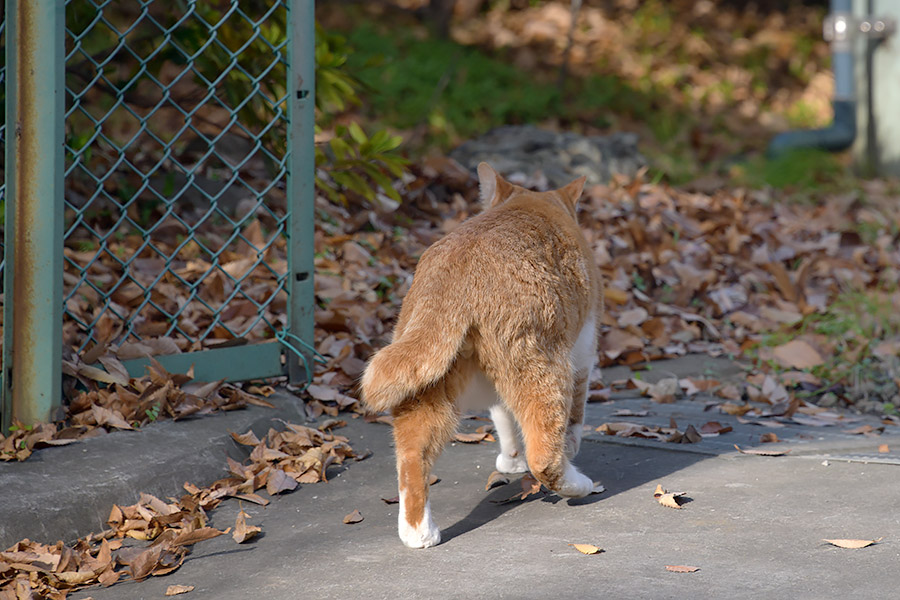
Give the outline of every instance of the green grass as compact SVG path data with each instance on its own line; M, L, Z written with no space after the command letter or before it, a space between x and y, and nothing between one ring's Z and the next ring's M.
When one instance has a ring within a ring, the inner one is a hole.
M372 25L363 25L347 35L348 40L355 50L350 56L349 64L352 70L369 89L365 95L371 103L372 112L396 127L409 128L428 123L434 133L468 137L498 124L536 121L558 112L559 95L554 87L537 83L527 74L503 62L484 55L478 49L461 46L445 40L419 39L408 33L398 32L392 37L379 33Z
M420 28L359 18L353 28L342 32L349 47L348 68L366 87L361 93L366 117L380 126L412 132L404 151L413 154L436 148L445 151L458 143L505 124L548 123L578 132L584 128L635 130L641 134L641 151L651 160L652 172L663 175L668 183L678 185L712 173L728 175L734 185L820 191L824 186L847 183L846 171L832 154L804 150L776 160L757 157L735 167L730 153L745 153L725 114L706 119L678 98L690 95L690 85L679 80L659 80L648 75L633 81L610 73L615 69L598 58L591 76L569 75L564 90L558 89L556 70L523 70L511 63L512 52L490 51L429 36ZM627 28L653 53L675 26L675 16L665 2L653 0L640 4ZM773 49L763 45L746 55L740 65L752 72L754 86L764 93L772 77L767 65ZM820 126L813 108L798 100L786 116L794 128ZM704 156L698 156L694 135L700 126L701 140L722 139ZM734 96L734 84L723 79L712 91L728 101ZM801 44L804 55L810 55L815 46L813 37ZM673 98L672 87L687 86ZM689 34L701 38L706 32L695 30ZM682 62L688 58L672 55L673 62Z
M847 171L834 154L814 149L797 149L777 158L757 157L732 169L732 173L740 184L756 188L767 186L782 189L820 190L824 187L833 187L841 184L847 178Z
M890 400L898 389L893 381L896 360L878 358L874 353L875 348L884 340L894 340L900 337L900 314L895 309L891 296L892 290L845 290L822 312L809 315L794 328L772 332L764 337L761 346L774 347L784 344L800 336L810 334L822 336L835 346L832 356L824 356L825 363L809 370L827 385L838 383L843 383L851 400L873 397L882 401ZM889 413L897 408L887 401L884 410ZM768 368L778 371L778 365L773 361L768 364Z
M654 109L656 94L633 89L618 77L596 76L584 79L570 77L562 93L552 74L538 75L512 66L500 56L491 56L474 47L463 46L447 40L421 38L406 30L383 33L371 23L366 23L345 34L353 50L348 61L349 67L368 89L364 93L370 114L388 126L404 129L427 126L430 138L426 141L444 146L465 138L476 136L491 128L506 124L537 123L552 118L585 122L601 128L610 125L609 115L623 113L652 121L656 115ZM668 115L656 126L662 135L670 135L672 118Z

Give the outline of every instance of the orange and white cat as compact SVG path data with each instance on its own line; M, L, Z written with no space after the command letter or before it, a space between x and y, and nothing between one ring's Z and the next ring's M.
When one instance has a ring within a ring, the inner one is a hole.
M399 536L411 548L429 547L440 543L440 531L432 520L427 483L433 463L455 432L461 410L489 409L499 438L498 470L509 474L530 471L546 487L565 497L584 497L593 490L593 482L570 463L580 446L589 375L596 358L596 326L599 321L601 285L593 254L576 221L576 205L584 186L583 176L559 190L537 193L507 182L484 162L478 168L481 195L486 208L429 248L421 257L395 327L392 343L374 355L361 378L364 402L374 411L392 411L399 486ZM517 422L524 441L524 450L517 431Z

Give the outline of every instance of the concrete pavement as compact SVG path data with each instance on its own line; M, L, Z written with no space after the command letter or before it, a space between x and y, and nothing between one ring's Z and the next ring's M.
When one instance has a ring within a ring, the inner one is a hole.
M791 424L768 429L708 410L702 397L659 406L644 398L626 397L588 407L586 422L594 427L617 418L611 414L618 409L649 410L647 417L623 419L665 426L673 417L681 428L714 420L735 426L735 431L691 445L589 434L576 461L587 474L606 485L606 493L570 502L550 494L505 504L494 503L518 492L517 475L509 485L483 490L493 465L497 444L455 444L448 447L434 470L442 480L432 487L432 505L444 542L429 550L408 550L396 535L397 507L380 500L396 495L389 426L353 420L342 431L357 451L372 449L372 457L331 471L331 482L304 486L274 499L268 507L242 503L263 533L253 542L239 546L227 535L198 544L181 569L169 576L73 593L72 599L162 598L168 584L195 585L186 598L483 598L537 598L567 596L619 598L897 598L896 569L900 559L900 467L900 435L890 427L878 438L844 433L848 426L825 427ZM690 357L671 363L657 363L644 379L730 367L719 360L710 368L705 357ZM774 430L792 452L779 458L737 454L732 445L759 446L759 433ZM686 491L691 500L680 511L662 507L652 497L657 483L670 490ZM839 549L820 541L824 538L880 538L880 544L857 550ZM223 528L233 525L239 504L231 499L213 512L213 525ZM605 552L590 556L577 553L568 543L599 545ZM365 516L361 523L346 526L341 519L356 508ZM54 510L75 508L77 496L60 496ZM697 573L668 573L666 565L699 566ZM127 496L108 499L110 504L135 502L139 489ZM159 495L178 494L181 478L169 473L174 488ZM14 501L7 486L2 486L0 504ZM252 427L263 434L270 424L266 418ZM892 453L877 453L879 444L888 444ZM147 470L166 466L147 459ZM878 423L871 416L851 424ZM38 454L71 451L77 445ZM200 421L170 425L190 428ZM151 427L138 436L154 436Z

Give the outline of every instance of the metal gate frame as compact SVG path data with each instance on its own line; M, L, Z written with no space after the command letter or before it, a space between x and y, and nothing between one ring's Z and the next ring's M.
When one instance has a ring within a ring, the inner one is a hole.
M4 319L0 429L5 432L14 418L26 424L49 420L61 402L62 388L63 252L65 69L65 2L58 0L6 0L6 166L4 270L3 277ZM287 162L288 324L275 341L154 357L172 372L184 372L193 364L197 380L239 380L285 375L293 382L303 382L309 375L305 366L312 357L305 348L298 357L295 344L311 348L313 337L314 136L315 26L315 0L285 0L289 26L287 77ZM140 375L150 359L138 359L124 362L131 375Z

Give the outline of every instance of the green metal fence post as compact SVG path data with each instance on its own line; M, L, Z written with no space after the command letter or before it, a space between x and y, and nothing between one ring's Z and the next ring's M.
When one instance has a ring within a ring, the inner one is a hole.
M5 210L4 334L3 359L3 425L5 430L13 417L26 424L49 420L61 398L63 195L63 123L65 108L63 69L65 4L56 0L7 0L6 61L7 82L6 101L7 140L6 145L7 199Z
M288 132L289 168L287 184L288 203L290 207L288 231L289 238L288 269L290 280L290 298L288 318L290 332L312 346L314 323L313 315L314 305L313 273L314 269L314 190L315 62L315 0L291 0L289 7L290 31L288 91L289 128ZM302 382L307 376L300 359L288 353L288 374L291 382ZM308 364L312 365L311 356L307 355Z

